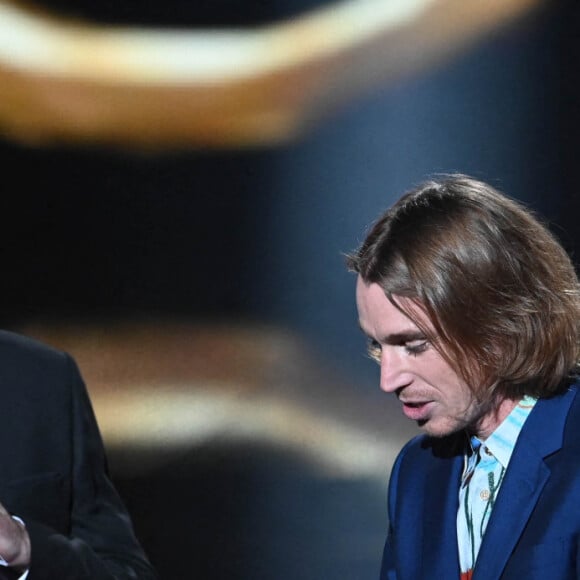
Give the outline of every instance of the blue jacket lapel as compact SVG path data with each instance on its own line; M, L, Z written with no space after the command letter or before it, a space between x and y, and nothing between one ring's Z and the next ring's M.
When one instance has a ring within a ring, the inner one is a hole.
M416 522L409 522L415 529L415 536L421 535L421 554L415 554L414 567L417 573L408 577L450 579L459 578L460 572L459 568L456 523L456 517L458 505L458 490L463 464L463 455L458 453L444 459L437 457L433 457L424 479L425 487L421 495L421 501L417 501Z
M460 481L463 464L462 458L455 460L449 482L440 488L442 497L433 498L438 502L438 509L434 511L435 518L427 524L424 537L425 547L422 578L459 578L460 572L458 554L457 532L458 482ZM434 479L432 486L437 486L438 482Z
M576 389L571 389L562 396L539 401L525 423L519 437L481 546L472 580L496 578L500 578L503 570L516 545L550 475L550 471L544 461L545 457L561 449L566 418L576 393Z

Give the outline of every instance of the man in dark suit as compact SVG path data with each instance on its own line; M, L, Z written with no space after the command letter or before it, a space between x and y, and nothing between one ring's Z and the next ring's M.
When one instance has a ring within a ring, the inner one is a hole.
M107 476L103 446L85 387L75 364L69 356L28 339L5 332L0 332L0 557L0 578L19 578L31 580L152 580L155 575L134 535L129 517Z
M380 388L397 396L406 415L426 433L408 443L397 458L391 474L388 499L389 530L383 558L381 580L457 579L490 580L504 579L559 580L580 578L580 398L576 378L580 356L580 294L578 280L569 257L550 233L529 211L484 183L459 175L426 183L405 195L376 222L359 250L349 256L349 267L357 273L357 302L360 324L370 341L369 352L380 365Z

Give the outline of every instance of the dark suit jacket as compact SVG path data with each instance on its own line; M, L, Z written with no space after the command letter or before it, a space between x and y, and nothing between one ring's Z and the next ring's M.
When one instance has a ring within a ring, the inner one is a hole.
M473 580L563 580L580 578L579 540L580 528L580 398L575 384L563 395L538 401L524 425L517 442L485 534L474 571ZM390 528L383 559L381 579L414 580L424 579L453 580L460 578L456 525L464 436L460 434L441 440L421 436L411 441L401 452L392 471L389 490L389 506Z
M142 550L134 536L129 518L107 475L103 447L87 393L76 366L69 356L23 337L0 331L0 501L8 511L20 517L25 521L31 540L32 560L28 580L150 580L155 576Z

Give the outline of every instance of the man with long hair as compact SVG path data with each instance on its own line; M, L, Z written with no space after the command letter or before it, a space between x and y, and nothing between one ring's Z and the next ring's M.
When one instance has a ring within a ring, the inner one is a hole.
M425 433L406 444L393 466L389 488L389 528L380 579L541 579L560 580L580 577L580 399L576 377L580 355L580 285L569 257L550 232L531 212L486 184L462 175L454 175L426 183L406 194L379 218L358 250L348 257L348 266L358 274L356 294L360 326L369 339L369 354L380 364L380 387L397 396L407 417L415 421Z

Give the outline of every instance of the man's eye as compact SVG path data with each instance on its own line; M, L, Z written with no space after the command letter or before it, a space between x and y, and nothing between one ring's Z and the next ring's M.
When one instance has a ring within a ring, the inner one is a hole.
M405 344L405 349L409 355L416 355L420 354L425 351L426 351L429 346L429 341L422 339L420 340L413 341Z
M380 363L381 352L382 350L381 345L375 340L369 339L367 349L369 357L379 363Z

